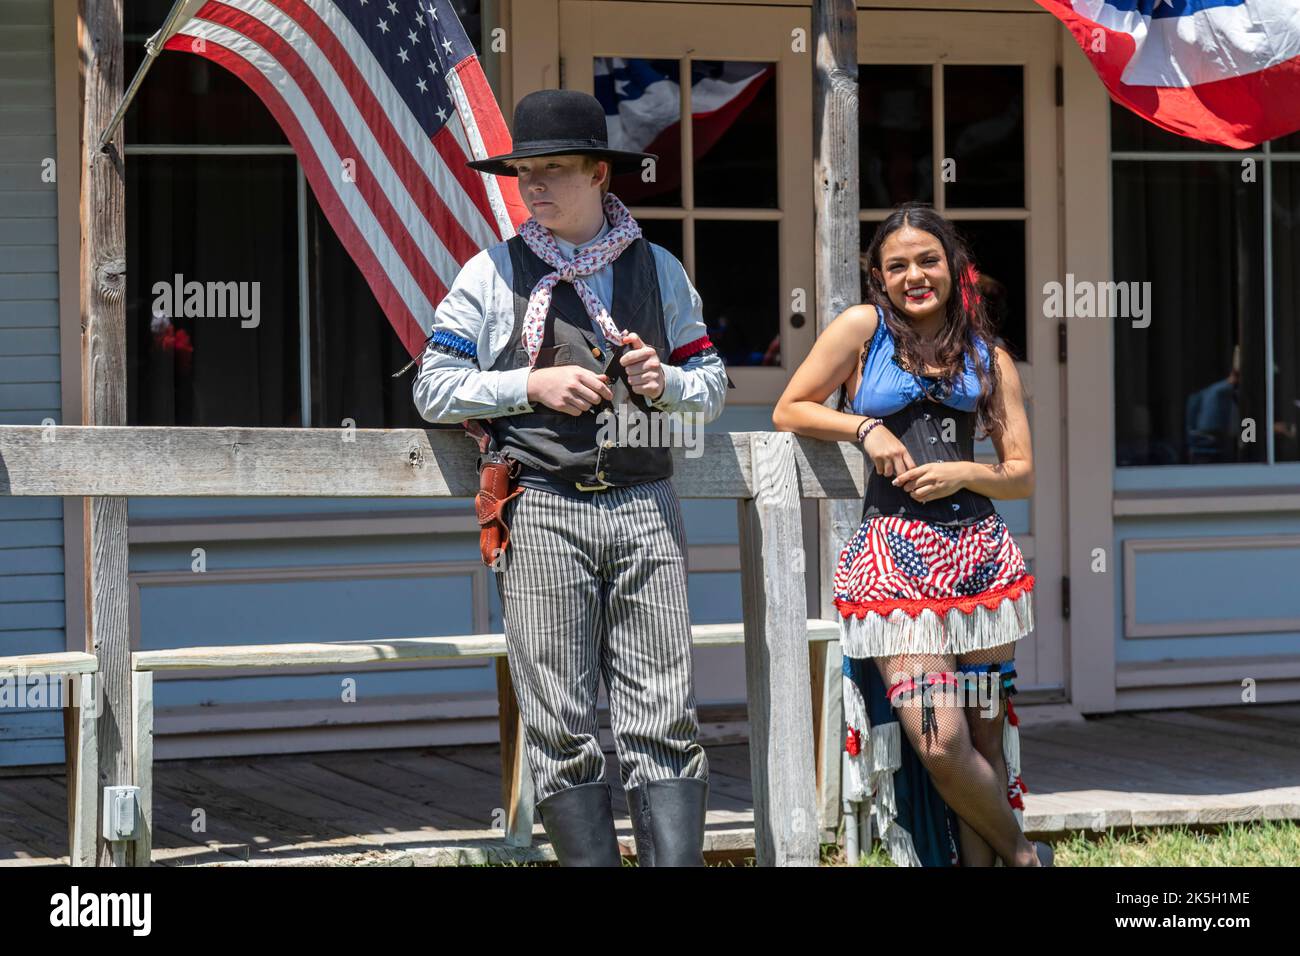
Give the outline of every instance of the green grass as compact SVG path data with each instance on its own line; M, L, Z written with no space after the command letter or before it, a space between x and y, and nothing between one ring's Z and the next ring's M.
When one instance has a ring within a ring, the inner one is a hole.
M1056 866L1128 867L1183 866L1300 866L1300 821L1284 820L1234 823L1215 828L1163 827L1116 831L1112 829L1103 834L1075 832L1063 839L1052 841ZM893 866L878 843L870 856L863 857L859 866ZM824 862L843 865L843 853L824 854Z

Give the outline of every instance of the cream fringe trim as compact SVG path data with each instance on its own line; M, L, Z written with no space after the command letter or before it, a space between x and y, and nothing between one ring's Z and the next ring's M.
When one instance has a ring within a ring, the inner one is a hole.
M901 608L884 615L869 610L861 619L852 613L841 617L841 644L843 655L855 658L889 656L905 653L956 654L997 646L1025 637L1034 627L1032 590L1025 590L1016 598L1004 598L993 611L980 604L970 613L954 608L942 615L934 610L923 610L914 618Z
M1018 726L1014 725L1004 717L1003 748L1003 754L1008 773L1008 786L1021 774L1021 761L1020 742ZM1022 831L1024 830L1024 811L1013 806L1012 811Z
M861 744L857 756L844 752L842 785L844 799L857 803L867 799L872 800L880 838L892 861L898 866L921 866L911 836L896 823L897 807L893 773L901 767L901 726L897 721L871 726L867 717L864 699L856 684L847 675L842 679L846 725L861 732Z

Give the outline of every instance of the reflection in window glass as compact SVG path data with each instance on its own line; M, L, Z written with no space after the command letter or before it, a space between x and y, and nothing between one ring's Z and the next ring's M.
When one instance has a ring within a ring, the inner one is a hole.
M1147 315L1115 318L1116 464L1122 466L1266 461L1268 416L1265 404L1262 201L1259 185L1242 183L1236 163L1113 162L1114 280L1150 284ZM1253 441L1242 425L1246 418L1256 423Z
M860 204L862 208L890 208L905 201L933 202L933 133L932 68L927 65L879 65L861 64L859 68L859 130Z
M1273 211L1274 347L1274 445L1276 461L1300 461L1300 337L1300 271L1295 267L1300 261L1300 162L1274 162L1273 167Z
M657 158L648 181L645 171L636 171L616 176L611 180L611 191L629 206L681 206L681 104L679 61L617 57L596 57L593 66L594 94L605 109L609 143L612 148L655 154Z
M1019 361L1027 358L1027 341L1026 276L1025 272L1026 254L1025 225L1024 221L972 221L960 220L955 222L956 228L966 241L981 275L981 288L996 334L1004 339L1013 357Z
M691 109L692 113L692 141L695 164L694 195L696 207L729 207L776 208L778 201L777 117L775 63L699 60L692 63Z
M730 365L780 365L779 319L781 306L779 279L779 223L763 221L697 221L695 285L703 301L704 315L711 339L718 347L724 361Z
M952 65L944 67L944 157L955 160L955 180L945 184L945 200L948 207L986 207L1023 208L1025 171L1023 67L1018 65Z
M126 303L127 342L128 425L295 426L300 424L295 162L292 157L156 156L136 157L126 164L127 261L133 265ZM174 290L180 282L180 309L176 307L176 293L154 289L159 282Z
M669 251L680 261L684 259L683 236L683 224L681 220L674 219L664 220L641 218L638 223L645 239L663 247Z

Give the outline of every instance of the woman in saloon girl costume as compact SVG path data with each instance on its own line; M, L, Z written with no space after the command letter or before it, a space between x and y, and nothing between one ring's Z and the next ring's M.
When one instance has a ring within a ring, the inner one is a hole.
M860 444L869 460L862 523L840 554L833 583L841 616L847 751L846 800L873 798L883 844L898 865L1051 866L1051 848L1024 837L1016 719L1011 702L1015 642L1033 629L1032 587L1024 558L990 499L1028 498L1034 488L1030 437L1016 366L994 337L968 250L949 222L924 204L909 203L896 208L877 230L866 255L869 301L842 312L818 338L809 356L792 377L773 414L774 427L812 437ZM976 427L996 446L999 465L975 463L973 449ZM839 411L822 404L836 388L842 389Z

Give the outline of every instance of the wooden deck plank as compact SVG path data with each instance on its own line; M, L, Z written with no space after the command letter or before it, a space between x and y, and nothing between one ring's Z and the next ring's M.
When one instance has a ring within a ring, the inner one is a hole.
M0 858L12 855L7 839L11 834L17 846L21 846L24 853L37 854L39 858L68 863L68 830L66 822L66 789L61 792L59 799L51 802L34 794L34 781L41 777L7 778L0 790Z
M227 788L231 781L199 774L197 768L164 767L155 776L155 791L171 796L187 808L201 807L206 811L208 824L211 829L214 815L230 824L247 827L245 842L262 852L293 852L324 848L363 850L373 845L351 833L340 833L293 812L286 813L280 807L266 803L250 792L236 792Z
M313 755L312 763L324 770L337 775L349 783L342 785L349 788L358 784L369 786L415 804L422 805L432 825L440 830L477 829L483 825L483 820L458 811L448 804L448 797L455 793L456 784L450 782L445 786L431 786L428 778L416 774L407 769L395 767L383 759L368 758L364 753L352 752Z
M1234 751L1243 746L1250 747L1257 743L1280 746L1291 754L1296 762L1300 764L1300 750L1296 746L1300 731L1300 719L1289 725L1285 721L1263 719L1247 707L1237 709L1220 708L1223 713L1213 715L1178 712L1162 713L1142 712L1131 716L1168 726L1185 728L1203 736L1208 735L1217 743L1229 743Z
M1095 748L1105 746L1118 750L1126 750L1145 759L1166 763L1184 763L1189 760L1248 769L1258 765L1250 753L1258 747L1271 748L1275 745L1245 740L1241 734L1225 734L1213 727L1195 729L1163 721L1151 720L1135 715L1118 715L1096 723L1087 733L1062 733L1055 738L1073 745ZM1295 747L1274 750L1274 755L1294 764L1300 759ZM1125 740L1132 740L1131 746L1125 747Z
M165 865L449 865L455 863L552 858L539 822L533 848L506 849L490 818L501 801L499 751L494 745L377 751L349 751L158 763L155 771L154 863ZM1243 707L1124 713L1080 722L1021 726L1028 831L1035 832L1300 817L1300 705L1254 705ZM66 790L62 774L0 775L0 866L66 864ZM711 782L707 846L754 848L747 744L707 744ZM606 752L620 838L629 849L633 846L615 752ZM189 828L195 806L207 811L207 832L196 834Z
M304 828L310 826L338 837L349 838L368 844L380 845L373 837L374 832L383 830L385 821L368 811L358 810L303 789L276 776L272 769L281 761L263 761L256 764L225 763L221 766L194 768L192 772L201 778L237 789L244 797L276 809L290 819L297 818Z
M282 762L274 769L277 775L319 795L330 797L343 805L365 812L372 811L394 829L437 831L472 826L476 821L439 811L433 803L439 795L427 789L422 799L410 797L396 790L375 785L310 761Z
M404 751L396 754L382 756L379 761L394 770L414 775L431 783L431 792L437 794L440 805L485 830L492 826L494 810L502 809L502 793L499 774L490 775L471 766L453 761L427 751L414 755Z

